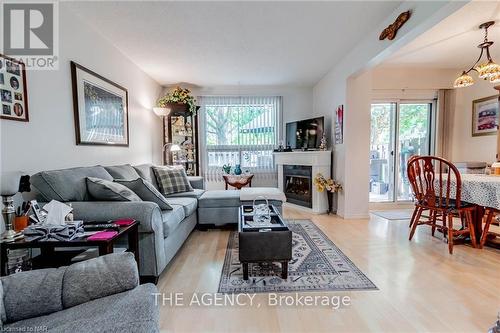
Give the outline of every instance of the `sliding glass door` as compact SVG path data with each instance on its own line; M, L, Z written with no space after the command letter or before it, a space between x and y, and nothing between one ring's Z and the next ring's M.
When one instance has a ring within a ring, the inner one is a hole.
M370 165L370 178L369 189L371 202L382 202L405 201L411 200L411 191L406 172L406 164L409 158L414 155L428 155L432 153L433 132L433 101L412 102L408 101L398 101L396 102L387 102L373 103L371 107Z

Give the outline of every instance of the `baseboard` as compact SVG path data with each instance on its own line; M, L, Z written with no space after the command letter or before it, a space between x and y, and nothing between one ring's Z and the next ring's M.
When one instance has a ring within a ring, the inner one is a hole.
M370 217L369 213L365 213L351 214L346 214L342 215L337 212L337 215L344 219L348 220L349 219L369 219Z

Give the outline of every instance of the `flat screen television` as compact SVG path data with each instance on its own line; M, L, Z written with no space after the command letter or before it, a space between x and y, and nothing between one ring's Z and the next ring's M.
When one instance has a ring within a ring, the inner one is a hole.
M319 149L321 139L324 133L324 117L315 118L286 123L286 145L294 149Z

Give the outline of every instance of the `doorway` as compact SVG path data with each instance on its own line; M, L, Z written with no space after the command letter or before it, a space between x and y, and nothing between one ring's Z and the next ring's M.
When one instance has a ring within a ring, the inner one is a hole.
M433 153L435 132L433 128L435 122L434 117L435 101L413 101L397 100L399 101L376 102L371 105L370 163L369 198L371 202L403 202L412 200L412 195L406 172L406 165L409 158L415 155L429 155Z

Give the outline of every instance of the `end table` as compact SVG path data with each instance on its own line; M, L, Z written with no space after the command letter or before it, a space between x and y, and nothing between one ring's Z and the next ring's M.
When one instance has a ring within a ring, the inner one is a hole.
M247 186L247 184L250 188L252 185L253 174L249 174L245 175L223 175L223 176L225 183L225 189L228 190L228 186L231 186L239 190L243 187Z

